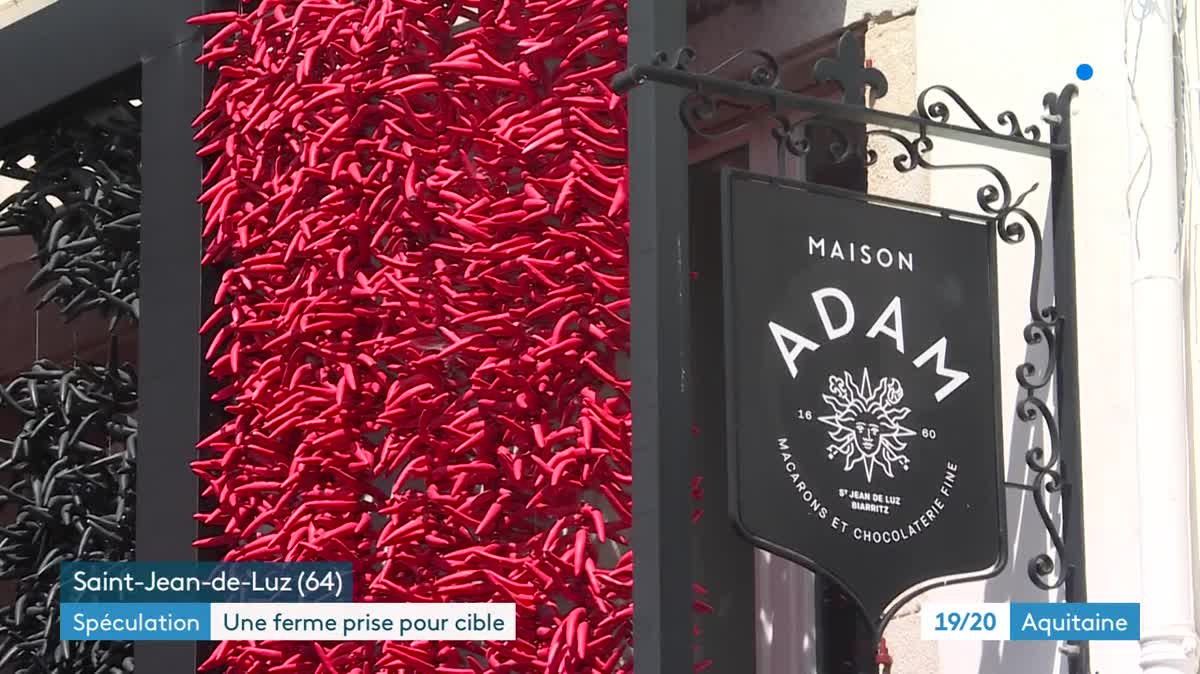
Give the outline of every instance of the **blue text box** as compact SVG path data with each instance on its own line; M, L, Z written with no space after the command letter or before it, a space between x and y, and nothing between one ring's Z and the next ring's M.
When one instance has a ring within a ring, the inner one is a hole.
M63 603L60 610L60 639L71 641L204 641L211 639L211 611L209 603L145 603L123 604Z
M1140 605L1135 603L1011 603L1010 608L1010 640L1093 641L1138 640L1140 636Z

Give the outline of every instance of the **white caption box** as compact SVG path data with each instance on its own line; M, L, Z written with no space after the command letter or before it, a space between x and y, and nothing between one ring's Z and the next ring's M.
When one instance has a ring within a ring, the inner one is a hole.
M515 639L515 603L220 603L211 605L211 639L216 640L334 641L403 641L426 640L453 641L509 641Z
M926 604L921 607L921 639L926 640L1001 641L1007 641L1010 637L1010 606L1006 603L978 603L974 604Z

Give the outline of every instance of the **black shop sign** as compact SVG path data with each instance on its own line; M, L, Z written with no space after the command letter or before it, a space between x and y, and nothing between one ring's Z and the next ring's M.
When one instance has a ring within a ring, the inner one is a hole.
M963 573L979 578L999 572L1006 559L999 417L995 234L988 224L871 203L741 171L727 171L724 181L725 310L728 434L732 518L742 533L758 546L802 564L839 582L877 627L925 582Z

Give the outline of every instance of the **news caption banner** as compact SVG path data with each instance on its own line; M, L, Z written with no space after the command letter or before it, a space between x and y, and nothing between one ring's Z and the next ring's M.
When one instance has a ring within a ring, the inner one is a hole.
M1140 639L1140 605L1136 603L979 603L975 604L928 604L921 608L921 637L925 640L1003 641L1119 641Z
M353 580L351 563L144 563L132 562L110 563L70 562L61 565L60 639L74 641L207 641L230 640L312 641L507 641L515 639L515 603L353 603Z

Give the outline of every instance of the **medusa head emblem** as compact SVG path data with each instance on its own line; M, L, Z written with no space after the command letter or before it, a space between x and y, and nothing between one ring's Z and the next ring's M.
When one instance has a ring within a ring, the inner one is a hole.
M829 459L844 458L844 471L851 471L861 464L869 484L877 468L889 477L894 477L894 465L907 470L911 460L903 453L908 443L903 439L917 434L901 423L910 413L910 409L899 405L905 393L899 379L883 377L872 387L868 371L864 368L861 383L856 384L851 374L845 371L842 376L831 375L829 379L829 393L821 395L833 413L818 418L824 424L830 427L828 433L831 443L826 448Z

